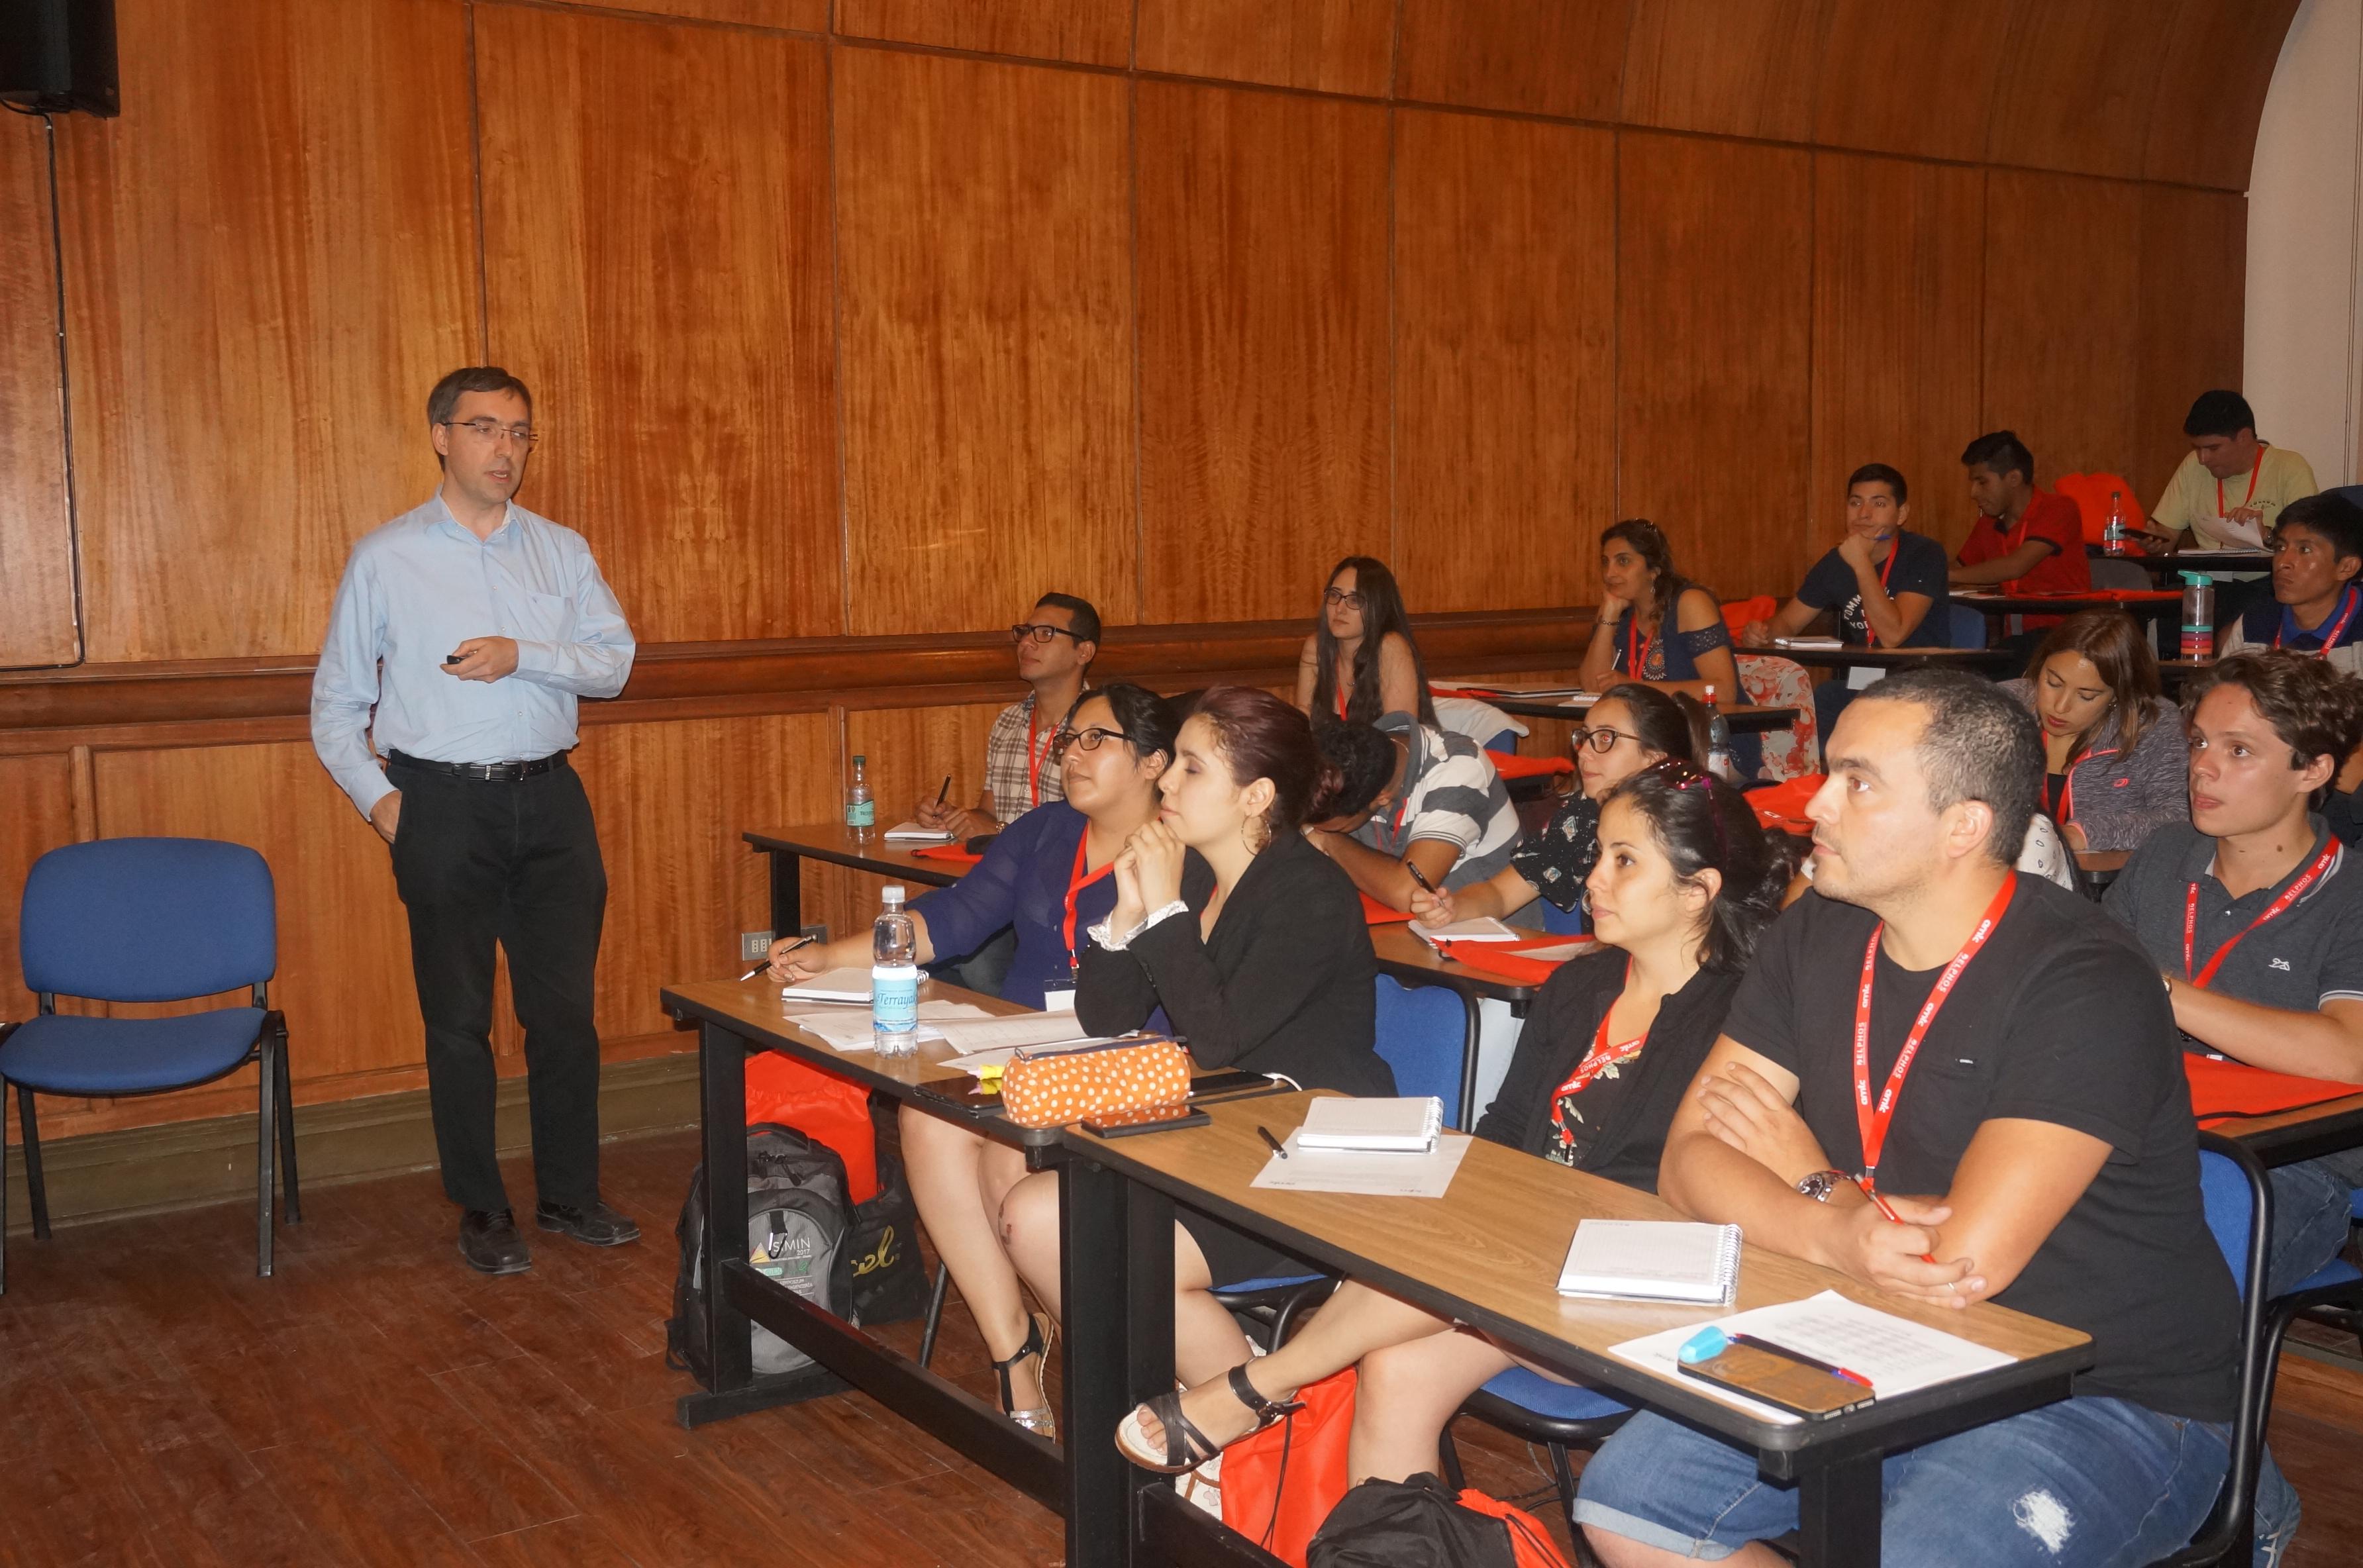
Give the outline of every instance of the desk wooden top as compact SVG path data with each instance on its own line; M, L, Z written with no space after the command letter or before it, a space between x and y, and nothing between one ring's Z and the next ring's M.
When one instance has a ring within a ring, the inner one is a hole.
M921 1083L966 1082L970 1075L941 1064L964 1053L942 1040L919 1042L914 1055L882 1058L869 1051L842 1052L791 1022L789 1013L828 1010L833 1004L782 998L778 983L760 978L743 981L722 979L675 983L661 989L661 1005L675 1018L694 1018L720 1025L758 1048L776 1050L901 1099ZM921 982L920 999L970 1002L996 1016L1027 1012L1027 1008L928 978ZM860 1012L860 1004L836 1004L849 1015Z
M1525 699L1500 688L1481 692L1471 690L1465 694L1474 696L1506 713L1517 716L1572 721L1584 717L1598 695L1590 693L1575 698ZM1797 711L1792 707L1725 706L1720 709L1734 734L1754 734L1789 727L1796 722Z
M2205 573L2269 571L2273 556L2268 548L2234 548L2211 553L2150 554L2126 557L2156 576L2163 577L2186 570Z
M2075 852L2075 858L2080 867L2088 874L2112 876L2121 871L2129 859L2131 851L2112 851L2079 850Z
M1951 602L1992 613L2070 614L2092 609L2119 609L2135 615L2161 614L2180 604L2180 593L2173 590L2143 591L2136 596L2064 594L2009 594L1957 591L1951 594Z
M1916 667L1962 668L1976 670L1996 669L2019 663L2019 656L1992 648L1882 647L1850 646L1839 647L1781 647L1745 648L1739 651L1785 658L1805 667L1832 668L1863 667L1889 668Z
M1256 1127L1282 1137L1302 1123L1309 1093L1210 1106L1211 1126L1112 1141L1071 1132L1070 1153L1137 1179L1355 1277L1481 1331L1537 1360L1625 1392L1775 1454L1886 1426L1958 1402L1971 1386L1989 1390L2060 1376L2091 1364L2090 1340L2081 1332L1985 1302L1961 1311L1918 1306L1857 1284L1829 1270L1754 1246L1745 1247L1736 1302L1728 1308L1583 1300L1559 1296L1555 1284L1576 1224L1581 1218L1680 1219L1660 1198L1480 1140L1472 1143L1445 1198L1429 1199L1255 1189L1249 1184L1270 1157ZM2020 1358L2012 1367L1886 1400L1826 1421L1787 1425L1763 1421L1699 1393L1688 1381L1660 1376L1611 1356L1610 1347L1644 1335L1827 1290Z
M2322 1104L2267 1115L2211 1119L2202 1123L2205 1130L2242 1143L2269 1168L2363 1146L2363 1091Z
M1411 931L1407 922L1371 926L1370 934L1381 971L1393 974L1398 979L1432 977L1455 984L1467 991L1516 1004L1529 1000L1540 988L1488 972L1446 957ZM1571 935L1567 941L1581 940Z
M745 830L741 838L756 849L817 859L882 876L897 877L937 888L957 882L969 867L958 863L917 857L910 851L926 845L890 845L882 839L882 829L865 843L858 841L841 822Z

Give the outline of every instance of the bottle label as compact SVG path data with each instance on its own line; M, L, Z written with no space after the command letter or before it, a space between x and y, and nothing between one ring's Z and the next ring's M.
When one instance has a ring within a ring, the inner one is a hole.
M897 1032L915 1028L917 1001L918 972L914 966L874 966L871 971L873 1027Z
M846 808L846 823L849 827L868 828L875 825L875 801L849 802Z

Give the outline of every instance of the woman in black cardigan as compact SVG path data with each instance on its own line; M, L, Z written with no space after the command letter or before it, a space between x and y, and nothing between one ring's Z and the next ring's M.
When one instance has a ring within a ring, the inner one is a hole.
M1622 784L1602 805L1600 859L1585 884L1596 932L1609 950L1567 963L1539 992L1498 1096L1478 1126L1476 1135L1628 1185L1653 1189L1662 1145L1680 1099L1714 1043L1757 934L1776 911L1790 872L1786 857L1769 842L1743 797L1681 761L1666 760ZM1141 1407L1118 1428L1117 1444L1144 1467L1172 1473L1193 1466L1289 1408L1282 1401L1304 1385L1358 1363L1361 1367L1348 1459L1350 1479L1396 1478L1437 1468L1437 1436L1466 1396L1514 1364L1510 1353L1370 1286L1349 1281L1294 1338L1265 1358Z
M1178 734L1159 818L1135 833L1113 863L1117 892L1109 919L1093 927L1078 960L1077 1021L1096 1036L1137 1030L1160 1006L1197 1065L1283 1076L1304 1088L1384 1097L1394 1092L1392 1072L1374 1049L1376 961L1359 895L1345 873L1300 836L1325 778L1306 716L1266 691L1219 687L1205 693ZM1247 1360L1249 1347L1233 1318L1206 1293L1214 1285L1311 1272L1308 1264L1186 1208L1177 1214L1175 1363L1181 1376L1196 1383ZM1059 1263L1056 1179L1045 1173L1021 1181L1004 1199L1002 1214L1014 1262L1044 1305L1059 1311ZM1196 850L1215 874L1214 890L1199 909L1183 900L1182 874L1186 851Z

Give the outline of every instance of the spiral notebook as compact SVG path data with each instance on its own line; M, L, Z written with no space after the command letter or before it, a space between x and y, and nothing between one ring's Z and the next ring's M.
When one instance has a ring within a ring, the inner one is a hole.
M1637 1221L1587 1219L1579 1222L1557 1286L1562 1295L1613 1299L1728 1304L1735 1293L1741 1247L1739 1226L1678 1221Z
M1357 1098L1339 1096L1317 1099L1309 1104L1295 1143L1308 1151L1396 1152L1425 1154L1436 1148L1441 1130L1442 1106L1437 1097Z

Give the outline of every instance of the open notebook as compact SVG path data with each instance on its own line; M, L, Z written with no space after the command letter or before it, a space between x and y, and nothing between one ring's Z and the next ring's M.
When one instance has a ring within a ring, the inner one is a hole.
M1740 1227L1681 1221L1648 1221L1587 1219L1580 1221L1564 1263L1557 1289L1563 1295L1619 1299L1727 1304L1734 1297L1741 1249Z

